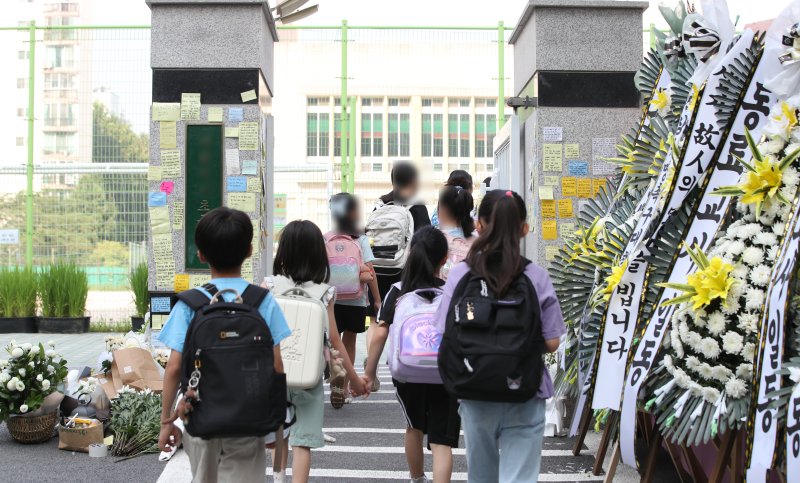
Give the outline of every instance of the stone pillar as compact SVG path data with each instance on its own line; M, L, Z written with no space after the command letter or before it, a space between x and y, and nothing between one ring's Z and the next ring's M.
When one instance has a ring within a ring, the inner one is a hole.
M247 212L254 224L253 255L243 266L243 276L250 281L260 281L271 266L272 234L273 161L272 118L268 113L273 93L273 45L279 38L266 0L147 0L152 16L151 44L152 100L150 135L150 167L148 182L150 214L149 249L149 283L153 314L168 312L168 297L171 293L203 284L210 278L209 268L197 259L193 239L194 227L204 213L219 206L229 206Z
M538 107L517 110L518 128L511 136L518 136L524 175L524 190L532 230L525 243L527 257L546 267L564 237L578 228L576 217L580 209L613 171L614 165L601 161L599 157L616 156L614 147L620 135L635 127L641 113L641 98L634 84L634 74L643 60L642 12L650 5L646 1L583 0L529 0L509 42L514 46L514 83L516 96L536 98Z

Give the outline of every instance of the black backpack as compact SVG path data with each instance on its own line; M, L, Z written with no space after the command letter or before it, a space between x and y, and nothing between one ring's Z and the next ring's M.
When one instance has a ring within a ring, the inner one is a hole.
M541 330L541 310L536 292L530 280L523 272L514 281L504 297L500 299L489 289L485 280L468 272L455 288L446 319L446 325L438 356L438 367L446 390L452 395L460 399L501 402L524 402L535 396L539 388L544 368L544 342Z
M286 375L274 372L273 337L258 309L268 292L265 288L250 284L235 302L226 302L221 297L222 293L236 290L226 289L218 292L214 285L207 284L202 287L214 296L211 300L201 291L192 289L180 293L177 297L195 311L195 315L187 330L182 357L181 388L184 392L188 389L194 370L199 369L198 400L194 401L186 428L192 436L204 438L256 436L264 436L280 427L286 418L287 402Z

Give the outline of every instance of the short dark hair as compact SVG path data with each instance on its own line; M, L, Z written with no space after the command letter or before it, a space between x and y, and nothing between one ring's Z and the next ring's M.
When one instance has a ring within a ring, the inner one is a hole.
M455 187L457 186L469 191L473 190L473 179L471 175L465 170L458 169L452 171L449 176L444 186L450 186Z
M319 284L328 282L330 277L330 269L324 239L321 231L313 222L306 220L295 220L286 225L281 232L278 246L273 265L273 273L291 278L294 282L299 283L311 282Z
M419 174L417 169L410 161L396 161L393 165L391 173L391 181L395 191L409 186L418 181Z
M195 242L198 250L204 257L212 268L220 270L234 269L241 266L250 253L253 236L253 225L248 215L241 211L225 207L220 207L210 211L203 216L197 225L195 231Z

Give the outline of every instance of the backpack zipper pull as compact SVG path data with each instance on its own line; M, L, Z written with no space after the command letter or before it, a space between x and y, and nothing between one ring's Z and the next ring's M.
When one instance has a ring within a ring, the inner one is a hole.
M195 353L194 365L194 369L191 373L188 385L188 389L193 389L195 392L194 401L201 402L199 384L201 377L201 371L200 373L201 364L200 355L202 350L198 348Z
M481 279L480 281L481 285L481 295L484 297L488 297L488 288L486 283L485 280Z

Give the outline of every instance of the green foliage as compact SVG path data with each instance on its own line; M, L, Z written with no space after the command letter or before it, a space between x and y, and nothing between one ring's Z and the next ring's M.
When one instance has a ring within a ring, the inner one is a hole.
M0 317L28 317L36 315L37 290L37 278L35 273L29 269L20 269L0 268Z
M98 242L87 258L87 264L108 267L119 266L127 266L129 261L129 251L127 246L120 242L104 240Z
M134 296L134 301L137 316L142 317L147 311L149 303L148 280L148 268L146 263L141 263L132 270L129 277L130 286Z
M132 326L130 320L124 321L102 320L96 320L92 319L89 326L89 332L104 333L120 333L124 334L132 330Z
M111 408L111 428L114 434L114 442L110 452L115 456L132 457L148 453L158 453L158 438L160 430L161 400L160 396L147 390L142 392L137 392L129 388L124 388L119 391L119 396L112 401Z
M41 343L35 347L28 343L19 345L12 341L5 349L9 356L7 360L0 359L0 422L7 420L10 415L29 413L38 409L42 404L46 396L55 391L65 378L68 372L67 361L63 360L59 354L54 351L54 346L53 342L48 343L48 351Z
M46 267L40 275L40 289L42 305L42 316L47 317L80 317L84 315L88 290L88 278L85 272L73 263L60 262Z

